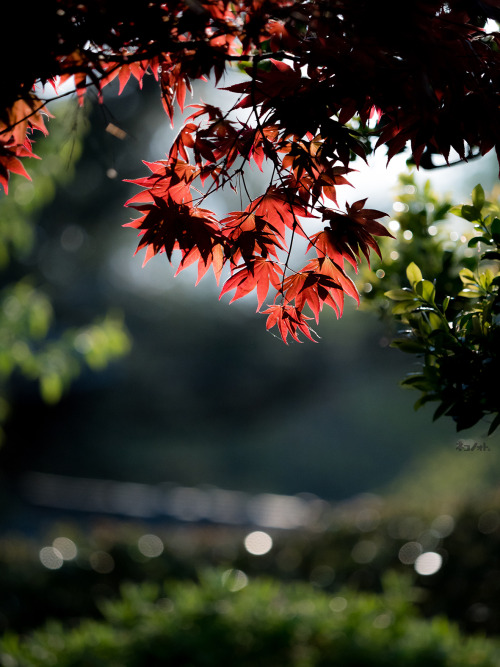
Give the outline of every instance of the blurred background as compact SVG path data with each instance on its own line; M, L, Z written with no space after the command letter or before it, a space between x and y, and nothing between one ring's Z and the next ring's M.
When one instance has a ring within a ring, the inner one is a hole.
M485 545L484 588L462 582L463 625L497 632L499 615L491 609L500 581L497 546L500 515L492 505L500 469L498 437L486 438L488 423L457 435L454 424L444 418L433 424L431 407L412 410L418 396L397 386L414 360L389 346L394 330L368 310L349 305L342 320L325 311L318 328L320 342L287 345L267 331L252 299L228 305L209 275L195 288L195 275L188 270L176 277L164 256L155 257L143 268L135 231L122 228L135 214L122 206L138 189L127 181L147 174L141 160L163 160L174 135L163 113L156 84L146 79L142 95L130 83L120 98L108 93L103 107L89 97L83 110L72 101L51 104L50 137L38 140L35 149L44 159L28 167L34 181L13 176L9 196L0 195L2 282L11 289L4 300L5 328L26 324L40 354L28 352L29 343L5 343L0 365L3 375L3 440L0 452L1 543L3 602L0 617L2 628L29 628L51 616L76 614L64 586L89 597L79 609L95 614L91 596L113 594L121 580L189 575L201 562L222 563L247 575L255 571L302 578L329 590L344 583L376 588L386 567L406 568L437 596L428 595L426 612L457 610L456 597L443 598L439 575L451 552L442 541L455 539L459 554L465 539L456 527L471 524ZM351 179L357 190L343 193L350 202L367 196L369 207L392 212L404 159L395 158L387 170L383 154ZM488 192L496 182L498 169L493 155L479 161L430 173L435 191L449 193L454 203L465 203L477 182ZM457 441L488 443L488 451L456 451ZM445 579L448 591L473 563L450 566L457 579ZM417 569L413 566L421 552L438 554L439 559ZM51 606L41 600L48 581L53 591ZM214 94L207 83L200 93L208 103ZM244 540L257 532L257 546ZM218 201L220 211L233 204Z

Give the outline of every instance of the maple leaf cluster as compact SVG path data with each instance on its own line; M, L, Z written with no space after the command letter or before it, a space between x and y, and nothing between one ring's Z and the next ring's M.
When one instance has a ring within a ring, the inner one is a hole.
M150 175L132 181L143 189L126 203L141 214L128 225L137 229L147 260L160 252L178 263L178 272L196 262L199 280L211 267L218 282L226 275L220 295L234 291L233 301L256 290L258 310L267 314L267 328L276 327L285 342L303 335L313 340L312 320L317 320L325 304L341 316L346 294L358 301L358 294L347 270L379 250L376 237L390 235L380 221L384 213L365 207L365 198L339 209L336 189L349 183L352 160L384 144L389 159L409 146L415 165L433 166L432 155L442 155L448 162L452 150L462 161L495 149L500 153L500 34L484 32L486 19L500 19L497 0L382 0L376 4L369 0L190 0L121 2L117 0L54 0L34 4L26 28L26 47L19 52L18 64L6 73L0 107L0 180L6 189L8 171L24 172L19 156L31 155L30 132L35 128L45 131L42 119L43 103L34 96L33 85L49 83L56 89L71 78L82 104L88 86L101 90L116 78L121 92L132 77L141 85L147 73L157 78L164 110L173 124L176 105L182 110L193 81L212 77L218 85L229 66L237 62L246 74L242 81L227 88L235 100L226 110L210 104L194 105L164 160L149 164ZM205 203L213 193L228 186L241 192L241 208L218 219ZM253 163L271 175L263 193L250 197L245 181L246 168ZM292 267L292 246L296 235L306 239L308 256L305 266ZM41 16L53 19L42 40L34 24ZM8 38L0 50L13 49Z
M6 111L5 121L0 118L0 183L7 194L8 190L8 181L10 171L30 178L20 158L25 157L36 157L32 150L32 141L31 136L34 129L40 130L47 135L47 131L44 120L44 115L50 115L43 103L34 96L17 99Z

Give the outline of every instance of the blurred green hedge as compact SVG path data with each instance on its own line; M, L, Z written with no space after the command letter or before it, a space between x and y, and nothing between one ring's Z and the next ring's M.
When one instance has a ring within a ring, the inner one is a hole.
M436 618L429 622L417 618L410 602L411 591L400 577L386 577L384 594L361 594L346 590L332 596L305 584L281 584L268 579L250 581L242 571L232 569L223 573L215 571L206 572L199 583L189 582L168 583L162 588L153 584L123 586L121 599L101 603L104 621L85 620L69 630L55 621L20 641L15 634L6 635L0 642L0 659L3 667L136 667L176 666L217 667L223 665L274 667L384 667L496 667L500 661L500 644L490 639L461 637L457 629L445 619Z
M69 524L53 526L42 539L6 536L0 542L0 631L27 632L52 618L71 623L82 617L99 617L101 601L116 599L123 582L195 581L199 571L209 567L242 571L250 580L267 575L284 582L307 582L317 589L333 595L345 585L354 591L381 592L384 573L393 570L409 577L415 589L414 604L425 617L443 615L457 622L461 631L498 635L500 626L500 495L491 493L456 506L438 503L433 507L403 505L400 496L393 501L370 497L328 511L308 530L295 531L264 529L273 539L272 549L262 555L254 555L245 550L244 539L255 528L201 524L168 525L130 524L100 519L87 533ZM418 554L436 554L442 565L432 574L420 574L414 565ZM74 556L59 561L53 546L60 548L60 539L73 543ZM140 540L151 539L160 548L146 553L140 549ZM42 551L56 560L43 563Z

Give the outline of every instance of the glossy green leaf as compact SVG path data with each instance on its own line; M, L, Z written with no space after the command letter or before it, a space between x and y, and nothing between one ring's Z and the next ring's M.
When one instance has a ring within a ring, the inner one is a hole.
M481 294L480 293L479 289L475 288L466 288L458 293L459 298L460 297L469 298L477 298Z
M474 208L480 212L484 206L485 200L485 195L483 187L479 184L472 190L472 201Z
M423 279L422 274L418 266L412 261L408 266L406 270L406 274L409 281L412 286L413 286L417 283Z
M422 280L416 284L415 289L418 295L428 302L432 304L434 303L435 291L435 287L430 281L426 280Z
M475 283L476 279L475 275L471 270L467 268L463 268L459 273L460 278L464 284L470 283L471 282Z
M454 206L449 209L449 213L450 213L458 217L463 217L462 214L462 206Z
M488 291L491 285L491 283L495 275L490 269L487 269L487 270L479 274L479 285L486 291Z
M476 247L479 242L486 244L491 245L491 241L488 237L482 236L478 236L471 238L468 243L468 247Z
M407 301L402 301L398 303L394 306L392 310L393 314L399 315L413 312L421 307L421 302L417 300L409 300Z
M444 326L444 322L443 321L439 315L433 312L432 312L428 314L428 320L430 325L433 330L440 329Z
M406 288L400 289L390 290L384 293L386 297L391 298L389 299L399 301L408 300L414 297L412 291Z
M480 221L481 219L481 212L474 206L466 205L461 206L461 217L471 222Z

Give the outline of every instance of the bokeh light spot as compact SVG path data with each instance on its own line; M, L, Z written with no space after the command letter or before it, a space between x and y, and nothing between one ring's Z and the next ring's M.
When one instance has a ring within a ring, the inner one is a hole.
M152 558L160 556L164 550L164 546L162 541L157 535L151 534L145 534L140 537L138 541L138 548L141 553L142 554L147 557Z
M63 558L61 554L58 550L51 546L52 547L43 547L39 553L39 557L41 562L47 569L56 570L62 567L63 563Z
M455 521L453 517L449 515L440 515L431 523L431 528L439 534L441 538L447 537L453 532L455 525Z
M77 548L75 543L70 539L66 537L59 537L54 540L52 544L53 548L59 552L64 560L73 560L77 555Z
M408 565L413 564L416 560L422 553L423 550L421 544L415 541L405 543L400 549L399 552L398 557L401 563Z
M409 210L409 209L408 205L402 202L398 201L397 201L392 205L393 209L397 212L405 212Z
M230 569L225 571L222 575L222 582L225 587L232 592L235 592L245 587L248 583L248 578L246 574L242 571L237 569Z
M245 547L248 552L253 555L263 555L269 552L273 545L273 541L270 535L262 531L255 531L246 535L244 542Z
M345 598L341 596L336 596L338 597L334 597L329 603L329 606L332 611L336 612L340 612L345 610L347 606L347 601Z
M417 573L424 576L434 575L442 566L442 557L439 553L433 552L425 552L418 557L415 562L414 567Z
M418 535L418 541L422 546L424 551L432 551L436 549L440 541L441 536L438 532L433 529L422 531L422 533Z

